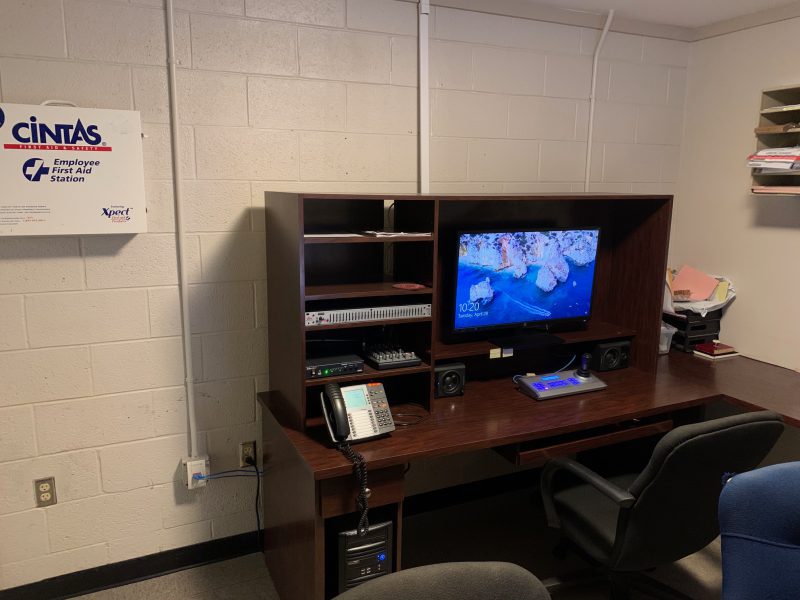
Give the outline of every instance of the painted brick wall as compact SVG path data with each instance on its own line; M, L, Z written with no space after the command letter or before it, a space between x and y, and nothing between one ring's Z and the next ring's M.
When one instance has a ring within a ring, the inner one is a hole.
M56 97L89 107L136 109L142 114L149 233L140 235L0 239L0 546L0 589L254 529L252 480L225 479L191 495L176 484L180 458L187 453L168 125L164 16L160 0L4 0L0 32L0 97L4 102L35 103ZM201 450L209 452L214 470L235 467L238 441L259 438L256 392L266 387L264 190L411 192L416 189L416 5L392 0L177 0L177 37L187 221L191 314ZM578 189L583 173L591 52L597 33L589 30L438 8L433 13L432 67L433 189L441 191L566 191ZM668 191L674 176L682 117L687 45L612 33L600 77L594 190ZM34 509L32 479L54 474L60 503L47 509Z
M595 30L436 7L431 46L432 126L432 190L442 192L562 192L583 191L592 57L600 33ZM671 193L677 174L689 51L687 43L610 32L599 64L590 191L604 192Z

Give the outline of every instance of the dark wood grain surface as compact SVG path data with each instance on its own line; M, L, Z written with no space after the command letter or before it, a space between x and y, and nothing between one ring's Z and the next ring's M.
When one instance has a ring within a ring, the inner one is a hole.
M594 319L590 321L585 329L578 329L573 331L557 332L552 334L563 339L565 343L574 343L596 341L603 341L629 338L637 335L635 330L615 324ZM480 341L452 344L446 344L436 340L434 344L434 359L437 361L470 356L487 356L491 349L499 347L488 341Z
M562 200L566 201L581 200L597 200L601 201L616 200L636 201L663 200L669 199L673 196L654 194L650 195L617 193L604 193L594 192L590 194L577 194L569 192L564 193L518 194L499 194L490 196L492 200L505 201L518 201L522 199L551 200ZM426 201L437 200L445 202L476 201L485 201L488 194L469 194L453 195L431 194L386 194L386 199L408 201ZM362 200L373 201L377 198L375 194L329 194L301 193L296 195L303 199L326 200Z
M370 244L383 243L399 243L422 242L433 242L433 235L410 235L399 237L377 237L367 236L355 237L350 235L322 237L314 237L313 233L303 239L305 244L357 244L366 243Z
M414 460L544 438L663 413L722 399L749 409L769 409L781 413L791 425L800 426L800 373L742 357L716 362L705 361L683 353L673 352L659 358L655 374L632 368L601 374L609 386L605 390L537 403L516 390L510 380L469 382L465 396L436 399L429 417L417 425L397 430L388 437L359 444L358 448L373 470ZM284 427L284 432L307 463L309 469L317 480L349 474L351 466L338 452L330 447L325 428L314 427L303 433ZM261 395L261 402L267 402L267 395Z
M432 294L432 288L425 286L419 289L406 290L393 287L395 282L376 282L372 283L308 286L305 290L305 300L337 299L344 298L359 298L393 296Z

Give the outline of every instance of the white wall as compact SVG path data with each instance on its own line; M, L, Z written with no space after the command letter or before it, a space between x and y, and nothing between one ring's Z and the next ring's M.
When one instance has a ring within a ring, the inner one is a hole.
M797 318L797 303L800 296L800 269L796 263L800 252L800 203L797 197L774 197L752 196L749 192L751 181L745 158L757 148L753 130L757 123L762 89L789 85L800 85L800 77L795 58L800 50L800 19L793 19L693 43L689 73L687 114L672 229L670 264L678 266L686 262L710 273L729 275L739 294L723 319L721 338L737 347L744 355L800 371L800 322Z
M141 110L143 125L149 233L143 235L0 239L0 541L0 589L254 529L252 479L223 479L189 495L176 477L179 459L187 453L170 165L164 22L161 0L5 0L0 28L0 97L4 102L35 103L58 97L84 106ZM264 190L410 192L416 190L416 4L386 0L177 0L177 40L187 217L200 446L210 454L215 471L235 466L238 442L259 437L255 391L268 388L265 323ZM568 191L581 189L591 50L597 31L437 8L433 15L433 189L441 191ZM601 69L594 190L670 191L677 164L687 53L686 44L612 33ZM55 474L59 503L47 509L34 509L32 479Z
M592 54L600 34L595 30L436 7L431 46L432 130L432 191L437 192L566 192L583 190ZM671 193L677 174L689 47L686 43L611 32L606 39L598 74L595 140L590 191Z

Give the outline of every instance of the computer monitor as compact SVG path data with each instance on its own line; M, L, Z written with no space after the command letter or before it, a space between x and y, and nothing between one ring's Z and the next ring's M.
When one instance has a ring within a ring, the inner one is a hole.
M461 232L457 233L457 247L449 330L454 335L501 329L514 329L558 323L584 323L590 318L599 235L599 228Z

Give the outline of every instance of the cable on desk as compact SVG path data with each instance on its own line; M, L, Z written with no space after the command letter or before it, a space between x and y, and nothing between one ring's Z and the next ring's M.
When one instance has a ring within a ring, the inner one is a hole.
M570 360L562 367L554 372L556 373L561 372L567 369L577 358L577 354L572 356ZM526 376L521 374L517 374L512 377L512 382L516 385L520 384L518 380Z
M364 457L359 453L351 448L350 444L346 442L337 443L337 448L353 465L353 470L359 486L359 493L356 500L356 506L360 514L357 530L359 536L365 536L369 527L368 518L367 477L367 466Z
M394 413L392 415L395 425L404 427L409 426L416 425L426 420L430 416L424 406L418 403L408 403L407 406L416 406L425 411L425 414L400 412ZM404 419L410 417L415 420L410 421L399 421L395 419L397 417Z
M556 371L556 372L560 372L565 370L566 369L574 362L577 357L577 354L576 354L572 356L572 357L565 365Z

